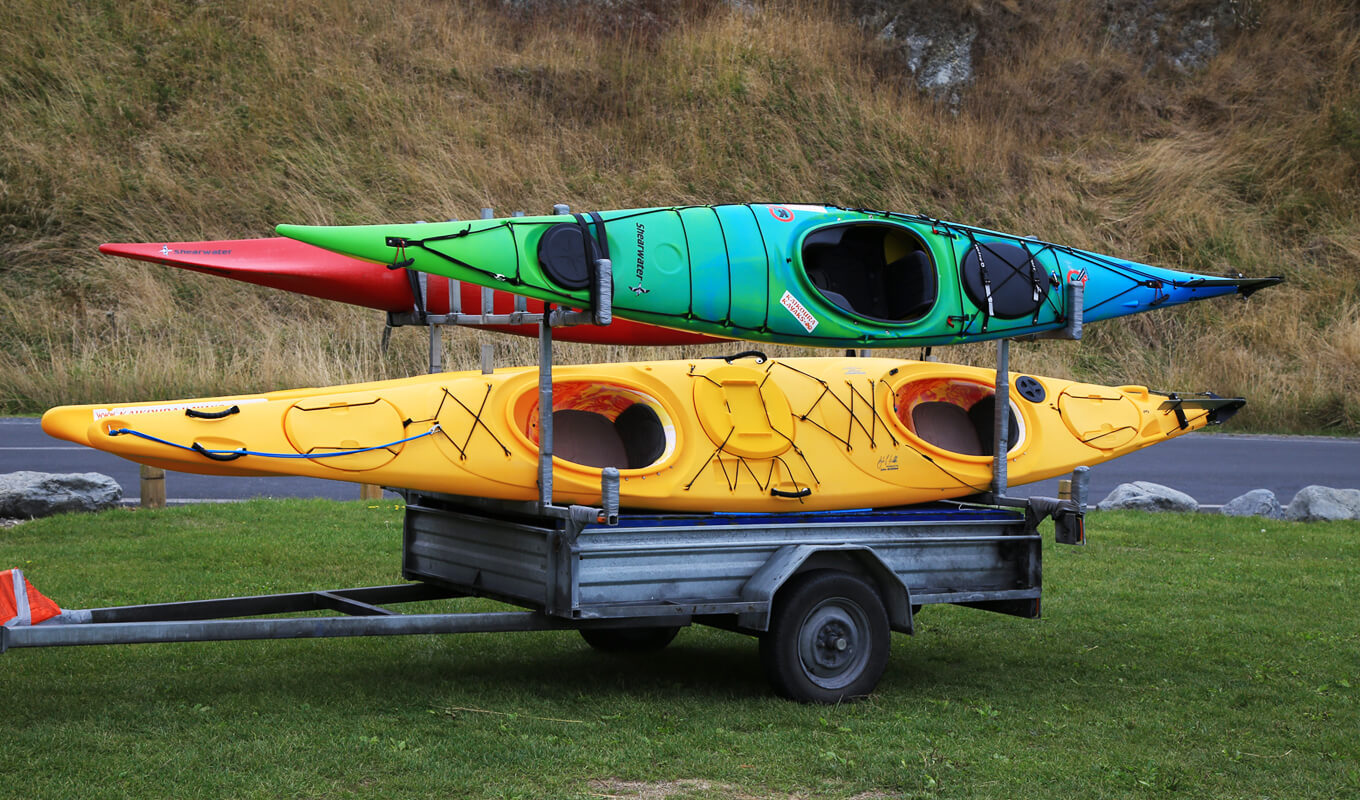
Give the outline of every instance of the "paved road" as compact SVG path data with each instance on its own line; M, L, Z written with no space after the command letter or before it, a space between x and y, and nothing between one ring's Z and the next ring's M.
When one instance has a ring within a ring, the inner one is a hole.
M1264 488L1273 491L1284 505L1289 502L1297 491L1311 484L1340 488L1360 488L1360 439L1205 433L1193 433L1091 468L1090 503L1098 502L1121 483L1143 480L1159 483L1186 492L1204 505L1220 505L1252 489ZM1031 485L1032 491L1018 491L1013 493L1055 495L1057 480Z
M1154 481L1184 491L1206 505L1219 505L1253 488L1272 489L1284 504L1300 489L1312 483L1339 488L1360 488L1360 439L1219 434L1191 434L1098 466L1091 471L1091 502L1099 501L1120 483L1138 480ZM46 436L35 418L0 418L0 473L24 470L51 472L101 472L118 480L128 497L136 498L139 491L138 465L114 456ZM357 484L306 478L212 477L170 472L165 483L170 502L239 499L254 497L319 497L349 500L359 498ZM1056 480L1014 490L1012 494L1056 495Z

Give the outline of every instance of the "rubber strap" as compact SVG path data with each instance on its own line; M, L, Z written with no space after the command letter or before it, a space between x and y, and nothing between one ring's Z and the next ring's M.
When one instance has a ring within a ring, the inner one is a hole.
M598 275L595 260L592 256L592 247L593 235L585 216L579 213L571 214L582 232L583 254L587 276L591 310L593 311L599 307Z
M994 308L992 286L988 270L983 257L983 247L974 239L974 247L977 249L980 275L983 281L985 298L987 306L985 313L981 330L986 333L990 318L994 315Z
M1037 324L1039 320L1043 306L1041 301L1043 287L1039 280L1036 270L1036 256L1030 252L1027 245L1022 242L1021 247L1026 254L1032 291L1032 301L1036 304L1031 324Z
M589 215L596 225L597 233L595 237L601 259L610 259L606 229L604 220L599 212L590 212Z
M593 261L591 250L591 241L593 238L589 224L583 214L577 213L573 213L572 215L581 231L583 243L583 256L588 267Z

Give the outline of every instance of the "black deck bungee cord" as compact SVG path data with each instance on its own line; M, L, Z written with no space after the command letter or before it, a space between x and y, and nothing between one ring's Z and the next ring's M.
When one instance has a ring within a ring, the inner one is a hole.
M457 397L452 394L446 387L440 386L442 396L433 417L422 420L407 420L402 424L409 425L418 422L433 422L436 428L440 428L440 433L458 452L461 460L466 460L467 456L466 450L470 444L470 440L479 424L502 450L504 455L509 456L510 451L480 418L492 388L491 384L487 384L485 393L478 409L475 413ZM461 446L439 425L438 420L445 403L450 398L466 411L473 419L466 436Z
M851 422L858 425L869 439L871 450L877 446L873 432L866 428L854 412L853 408L832 391L829 384L824 380L788 364L776 360L771 362L771 366L779 365L821 385L823 390L806 411L799 415L800 419L806 421L830 435L838 441L846 445L848 451L853 448L848 437L854 433L852 427L846 438L841 438L815 421L806 416L811 413L825 396L829 395L850 413ZM861 396L866 401L875 420L879 419L878 413L872 402ZM899 444L885 423L885 429L893 445ZM847 379L846 383L853 395L858 393Z
M828 435L846 445L848 450L852 449L850 440L841 438L808 416L820 401L828 394L850 412L853 420L869 438L871 450L874 446L873 437L847 404L835 394L824 380L789 365L774 360L771 365L778 364L822 385L823 391L800 419L808 422ZM956 475L944 466L936 462L927 454L921 451L909 441L900 442L892 435L890 427L884 422L885 430L894 446L902 446L919 456L953 480L961 485L979 492L986 491ZM879 417L877 410L870 402L870 407L875 418ZM886 385L886 381L878 378L877 382Z

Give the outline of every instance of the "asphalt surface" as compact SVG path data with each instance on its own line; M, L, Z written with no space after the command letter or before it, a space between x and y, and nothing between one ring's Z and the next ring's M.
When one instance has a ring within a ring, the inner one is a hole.
M1220 505L1252 489L1271 489L1284 505L1303 487L1314 484L1339 488L1360 488L1360 439L1193 433L1123 457L1091 469L1089 502L1098 502L1120 483L1142 480L1163 484L1190 494L1203 505ZM139 465L109 454L52 438L43 433L36 418L0 418L0 474L23 470L60 473L97 472L111 476L123 486L125 496L135 500L139 494ZM359 499L358 484L299 477L219 477L167 472L166 489L170 503L236 500L257 497L317 497L344 500ZM1057 495L1057 480L1012 488L1011 495Z

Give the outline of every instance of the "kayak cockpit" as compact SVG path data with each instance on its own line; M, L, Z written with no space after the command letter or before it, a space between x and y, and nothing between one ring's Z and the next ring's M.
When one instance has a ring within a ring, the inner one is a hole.
M664 407L656 400L634 389L612 384L574 381L553 383L553 456L558 459L591 468L645 469L666 460L675 450L674 425ZM525 395L533 400L519 403L520 425L531 443L537 447L539 440L539 415L536 395Z
M833 225L813 231L805 237L802 247L802 263L808 279L830 303L855 315L884 321L903 322L921 318L934 306L938 293L938 281L935 268L925 244L904 228L888 224L870 222Z
M896 389L894 395L894 410L899 421L915 436L936 447L958 455L991 457L995 451L994 439L995 387L973 381L954 378L930 377L907 382ZM1009 420L1008 452L1013 452L1025 442L1023 419L1012 404Z

